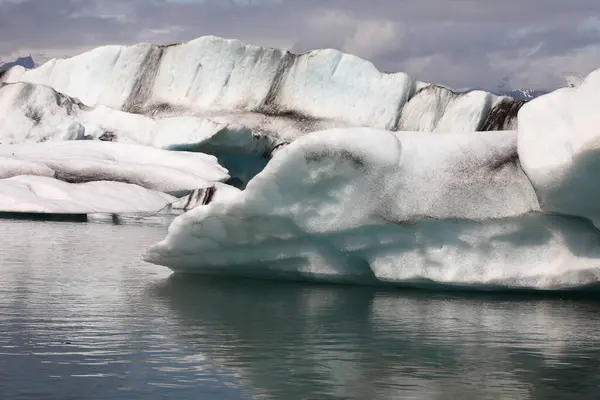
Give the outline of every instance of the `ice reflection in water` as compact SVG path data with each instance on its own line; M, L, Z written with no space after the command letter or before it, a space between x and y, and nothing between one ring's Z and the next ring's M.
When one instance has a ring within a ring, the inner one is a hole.
M440 294L431 292L386 291L369 288L294 284L271 281L229 280L169 275L168 270L139 261L146 246L164 237L166 226L22 222L0 221L0 392L3 398L42 399L116 398L129 399L148 397L227 399L252 398L279 399L389 399L393 398L452 399L596 398L600 393L600 303L594 300L564 300L525 296Z

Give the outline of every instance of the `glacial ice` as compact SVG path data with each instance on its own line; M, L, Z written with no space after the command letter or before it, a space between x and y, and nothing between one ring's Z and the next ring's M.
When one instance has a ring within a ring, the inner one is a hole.
M215 157L201 153L175 152L137 145L85 140L87 141L61 141L30 144L0 146L0 160L8 158L41 164L53 170L56 178L69 182L80 182L104 180L132 183L146 188L176 195L181 192L188 192L194 189L209 187L214 182L226 181L229 177L227 170L218 164ZM16 169L13 175L23 175ZM2 167L0 165L0 173L6 175ZM32 169L28 169L27 174L34 174Z
M155 139L163 146L199 143L212 134L204 129L209 120L218 124L242 126L232 132L242 132L250 137L269 136L271 149L281 142L289 142L308 132L337 127L366 126L391 130L475 131L492 126L496 129L513 128L517 109L501 113L493 111L501 103L514 103L512 99L478 91L462 94L454 93L449 89L420 82L403 73L382 73L366 60L331 49L317 50L297 55L284 50L265 48L211 36L205 36L184 44L165 46L142 44L131 46L104 46L68 59L54 59L35 69L24 71L8 71L2 79L7 84L20 82L52 88L64 97L80 103L89 111L100 107L98 112L85 113L90 119L72 117L84 127L87 135L100 136L99 126L117 134L117 138L152 145ZM169 129L153 128L154 123L169 117L188 117L178 129ZM138 130L126 129L133 122ZM10 109L8 100L3 108ZM502 121L491 124L490 119Z
M252 177L263 168L274 152L306 133L334 128L364 126L399 131L471 132L478 130L515 129L517 112L522 102L480 91L458 94L447 88L418 81L404 73L381 73L369 61L331 49L317 50L297 55L284 50L265 48L207 35L187 43L168 46L141 44L130 46L104 46L68 59L54 59L30 71L15 67L3 73L0 81L0 143L9 143L108 138L114 141L140 144L163 148L203 152L216 155L222 165L230 170L237 186L243 188Z
M598 109L600 98L600 69L590 73L581 85L570 88L563 88L538 98L524 106L518 116L519 122L518 151L523 169L531 181L539 197L544 211L580 216L589 219L600 229L600 205L598 198L600 191L600 116Z
M368 61L329 48L298 54L207 36L180 45L105 46L68 59L53 60L31 71L16 67L0 73L0 205L8 209L56 210L160 210L186 211L172 223L166 238L148 251L146 260L179 271L240 274L364 283L436 283L546 289L569 288L599 283L600 209L594 200L600 189L595 181L599 118L595 109L600 85L600 69L576 87L562 89L527 102L476 90L462 93L416 80L404 73L381 73Z
M207 189L216 190L219 194L216 199L235 189L221 183L229 178L228 171L218 164L215 157L199 153L175 152L137 145L87 140L83 141L61 141L15 145L0 145L0 191L2 195L0 212L54 212L69 213L104 212L156 212L178 201L179 197L186 196L195 190Z
M264 170L249 183L245 190L225 200L212 202L180 216L174 221L165 240L153 246L146 255L146 260L179 271L367 283L385 282L418 284L427 281L456 285L481 285L552 289L573 287L597 282L599 277L600 235L589 222L573 217L540 215L536 196L527 178L516 164L516 132L497 132L493 134L400 132L355 128L312 133L294 142L276 154Z
M97 181L73 184L69 183L47 176L21 175L0 180L0 212L25 213L74 214L103 213L116 213L157 212L174 202L178 199L162 192L146 189L137 185L113 181Z

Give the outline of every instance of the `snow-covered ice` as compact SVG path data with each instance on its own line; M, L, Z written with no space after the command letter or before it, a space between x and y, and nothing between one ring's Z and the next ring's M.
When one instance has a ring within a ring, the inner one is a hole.
M591 74L580 84L526 101L476 90L460 93L439 85L423 83L404 73L381 73L368 61L329 48L300 54L245 44L239 41L208 36L178 45L104 46L68 59L57 59L31 70L15 67L0 75L0 207L44 212L116 212L160 209L185 212L174 221L165 240L149 249L147 260L180 271L266 275L358 282L435 282L449 284L557 289L600 283L600 208L595 201L600 189L595 182L600 118L595 110L600 86L600 70Z
M98 181L74 184L61 181L57 179L45 176L22 175L0 180L0 212L31 213L85 214L92 213L122 213L151 212L156 213L178 199L165 193L146 189L137 185L112 181Z
M2 195L0 212L50 212L73 213L100 212L130 212L151 211L156 212L195 190L214 188L217 183L224 193L235 189L219 183L229 179L228 171L218 164L215 157L199 153L175 152L137 145L85 140L81 141L62 141L15 145L0 145L0 191Z
M132 183L146 188L176 195L196 189L209 187L214 182L226 181L229 177L227 170L220 166L214 156L199 153L166 151L145 146L98 141L87 141L61 141L30 144L0 146L0 160L7 158L12 162L5 164L10 166L17 162L32 162L43 165L53 170L56 178L69 182L80 182L106 180ZM35 174L29 163L24 165L24 174L12 166L12 175ZM0 162L0 174L5 176L9 173L3 171L4 162Z
M153 142L152 121L142 122L144 116L154 119L179 116L193 117L175 133L172 141L160 133L162 144L185 144L176 142L184 138L188 144L204 140L206 132L196 127L206 124L206 118L220 123L241 125L254 134L261 132L289 142L308 132L334 127L367 126L391 130L476 131L490 126L489 118L503 118L496 127L513 126L517 111L493 113L496 106L511 99L479 91L457 94L446 88L418 81L404 73L382 73L368 61L330 49L317 50L298 55L283 50L247 45L239 41L206 36L183 44L168 46L141 44L133 46L104 46L68 59L54 59L33 70L7 72L3 78L6 83L22 82L52 88L63 96L79 101L89 109L104 107L98 114L107 114L106 108L112 110L109 118L78 118L89 136L101 124L113 132L135 119L140 130L136 134L127 129L120 135L147 144Z
M282 277L368 283L380 282L415 283L426 281L457 285L495 285L512 287L549 289L568 288L597 282L600 274L600 234L591 223L576 218L540 214L535 194L527 178L514 162L516 153L516 132L499 132L494 135L448 134L441 135L412 132L395 133L371 129L351 129L316 132L296 141L277 154L262 172L251 181L245 190L233 196L190 211L174 221L165 240L151 248L146 257L148 261L168 266L176 271Z
M538 98L526 104L519 114L518 152L523 169L531 181L540 199L544 211L579 216L592 220L596 226L600 228L600 204L598 200L600 192L600 113L597 108L600 101L600 69L590 74L581 85L570 88L563 88Z

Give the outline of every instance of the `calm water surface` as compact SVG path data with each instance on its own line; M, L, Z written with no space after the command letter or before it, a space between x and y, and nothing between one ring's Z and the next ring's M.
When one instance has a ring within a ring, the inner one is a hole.
M570 300L500 296L378 290L370 288L311 285L245 280L222 280L185 276L171 276L167 269L143 263L140 257L146 247L165 236L166 225L151 226L0 221L0 399L126 399L149 398L205 399L600 399L600 303L592 300Z

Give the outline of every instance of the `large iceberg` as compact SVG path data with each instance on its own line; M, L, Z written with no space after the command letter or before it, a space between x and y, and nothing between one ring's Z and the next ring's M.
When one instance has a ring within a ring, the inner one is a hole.
M111 209L144 208L186 212L175 219L166 238L148 251L146 260L179 271L326 280L340 282L414 284L433 282L454 285L548 289L570 288L600 283L600 209L594 200L600 189L595 182L600 121L596 111L600 72L591 73L578 87L561 89L526 102L477 90L459 93L442 86L421 82L403 73L384 73L365 60L329 48L300 54L209 36L178 45L104 46L68 59L56 59L32 70L16 67L0 73L0 194L11 194L2 201L6 209L28 203L32 209L100 209L107 203ZM92 197L118 191L127 199L120 203L102 202ZM142 195L145 201L128 201Z
M161 148L202 152L217 156L220 163L230 171L237 187L242 188L260 171L276 151L309 132L342 127L371 127L395 131L468 132L486 130L510 130L516 127L517 113L524 102L478 90L458 94L448 88L418 81L406 74L380 72L369 61L331 49L316 50L301 54L294 54L286 50L265 48L207 35L187 43L168 46L141 44L130 46L104 46L68 59L54 59L34 69L28 70L18 66L5 71L0 78L0 143L19 143L51 140L98 139L141 144Z
M517 163L516 132L497 132L490 135L456 133L436 134L417 132L390 132L373 129L341 129L312 133L296 141L277 154L262 172L251 181L244 191L226 200L195 209L177 218L170 228L166 239L149 250L146 259L151 262L166 265L176 271L267 276L365 283L384 282L417 284L428 281L458 285L496 285L527 288L563 288L595 283L600 276L600 235L589 222L567 217L542 215L533 188Z
M367 126L390 130L454 131L459 132L495 129L514 128L518 109L523 104L510 98L479 91L458 94L447 88L418 81L404 73L386 73L378 71L369 61L331 49L317 50L297 55L285 50L265 48L207 35L187 43L168 46L141 44L133 46L104 46L68 59L54 59L35 69L7 71L0 81L10 85L19 82L51 88L62 96L73 99L89 110L101 108L96 114L112 113L110 118L75 118L92 135L101 134L102 128L115 133L118 139L125 138L152 145L157 135L159 144L194 144L204 141L210 135L203 126L210 121L220 124L242 126L245 133L273 137L271 148L282 142L288 142L308 132L334 127ZM187 121L177 129L170 129L172 137L163 134L161 129L148 127L166 118L188 116ZM120 127L135 119L140 128L137 133ZM22 88L15 88L8 91L20 92ZM0 98L11 95L0 93ZM141 116L148 117L144 123Z

